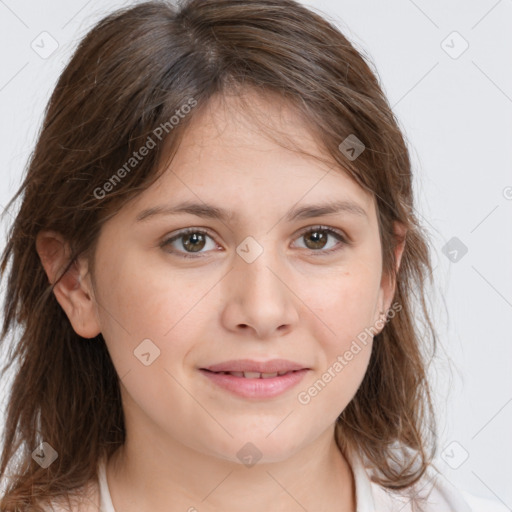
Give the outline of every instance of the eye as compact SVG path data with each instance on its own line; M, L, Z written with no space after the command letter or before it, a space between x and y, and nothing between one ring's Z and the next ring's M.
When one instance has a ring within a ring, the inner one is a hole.
M207 238L213 241L212 238L206 231L194 228L188 228L178 233L174 236L163 241L159 246L163 248L170 246L173 248L168 252L175 253L180 253L181 256L188 258L201 257L187 254L187 250L191 253L199 253L205 247ZM186 251L185 252L176 248L176 244ZM213 243L214 248L217 246Z
M171 248L170 250L166 249L169 253L179 254L181 257L190 258L198 258L204 253L203 249L208 245L207 240L211 240L210 250L216 249L217 247L211 236L204 230L197 228L188 228L179 232L174 236L163 241L160 245L161 248ZM329 254L342 249L343 247L350 244L346 237L339 231L325 226L316 226L302 231L298 238L306 240L305 248L319 256ZM328 245L329 237L337 239L338 243L327 249L323 249Z
M299 239L303 239L306 240L305 248L320 254L314 254L320 256L332 253L342 249L346 245L350 245L347 239L340 231L324 226L316 226L301 232ZM338 239L339 243L327 249L324 249L328 244L329 237Z

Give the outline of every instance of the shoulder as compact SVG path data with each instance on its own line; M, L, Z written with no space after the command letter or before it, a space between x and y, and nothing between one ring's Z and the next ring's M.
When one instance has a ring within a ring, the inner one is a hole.
M417 483L406 490L392 491L372 482L372 487L375 506L375 510L410 512L420 511L425 512L505 512L509 510L501 504L487 499L479 498L454 486L444 475L431 467Z

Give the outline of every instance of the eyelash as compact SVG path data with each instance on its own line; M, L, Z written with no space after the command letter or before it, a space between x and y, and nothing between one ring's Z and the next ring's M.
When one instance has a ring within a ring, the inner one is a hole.
M330 249L326 250L308 250L313 253L318 253L314 256L323 256L331 254L340 250L345 246L352 245L341 232L332 228L325 226L319 225L317 226L309 227L299 233L297 239L316 231L321 231L338 238L341 243ZM179 232L175 235L161 242L160 247L165 248L166 247L176 240L189 234L195 234L206 235L213 239L211 234L203 229L193 228L188 228ZM178 254L182 257L187 258L201 258L203 253L197 253L197 255L192 255L186 252L173 250L169 251L166 251L172 254Z

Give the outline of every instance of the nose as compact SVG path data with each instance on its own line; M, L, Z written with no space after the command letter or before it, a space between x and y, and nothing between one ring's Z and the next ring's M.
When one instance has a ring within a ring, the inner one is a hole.
M237 254L234 259L233 268L223 281L223 301L222 321L225 327L239 336L244 336L250 338L267 339L286 334L294 329L298 322L300 301L294 292L291 273L272 251L265 249L254 261L249 262Z

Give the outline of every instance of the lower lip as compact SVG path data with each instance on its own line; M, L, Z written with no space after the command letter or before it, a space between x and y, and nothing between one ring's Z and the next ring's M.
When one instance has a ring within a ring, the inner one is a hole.
M264 378L251 379L243 377L239 377L228 374L216 373L201 369L200 372L217 385L239 396L246 398L269 398L277 396L285 392L295 386L302 380L308 369L300 370L288 373L284 375L263 379Z

